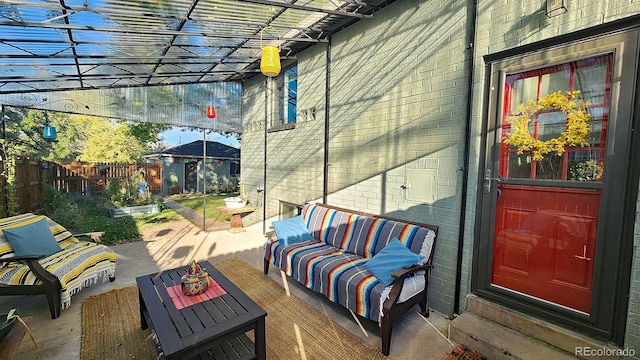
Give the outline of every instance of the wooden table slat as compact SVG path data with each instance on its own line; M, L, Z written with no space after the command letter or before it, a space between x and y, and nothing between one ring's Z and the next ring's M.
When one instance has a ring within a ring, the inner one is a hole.
M162 277L160 277L152 280L156 286L157 294L160 298L162 302L164 307L168 313L177 330L181 338L192 334L193 333L189 325L180 312L173 306L173 302L170 297L162 280L161 281Z
M229 304L228 300L225 301L225 296L230 298L230 295L225 294L212 299L211 298L211 303L218 309L223 316L224 316L225 320L231 317L234 317L239 315ZM246 311L242 312L246 314Z
M148 326L155 329L162 328L163 332L155 334L162 345L168 348L162 350L168 351L175 345L172 339L179 338L179 335L173 324L168 312L164 311L164 305L160 302L146 299L157 299L156 289L155 288L150 277L144 277L136 279L140 294L145 301L146 310L149 314L154 313L153 317L149 316L151 321Z
M195 346L199 342L201 342L203 338L212 338L223 337L232 335L237 336L253 328L252 316L246 313L245 315L231 319L212 328L207 328L198 333L192 334L181 339L181 341L185 347Z
M201 304L201 306L194 307L193 306L191 310L193 311L195 315L201 323L202 326L207 327L211 327L216 325L216 323L209 312L208 312L205 304Z
M237 355L239 357L243 357L249 354L253 355L252 350L253 344L247 345L241 338L243 337L250 341L246 335L243 335L243 336L231 339L229 342L234 351Z
M263 316L267 313L261 308L248 296L234 284L229 280L220 272L216 269L212 268L209 275L215 274L214 278L228 293L232 293L234 298L236 302L241 303L245 309L251 313L256 316Z
M246 335L238 337L238 339L243 345L246 349L250 349L252 348L254 344L253 341L247 336Z
M205 329L205 327L195 310L196 308L200 308L203 306L190 306L179 310L187 324L190 328L192 333L197 333Z
M226 318L219 308L214 302L215 299L212 299L212 301L206 302L203 304L203 308L207 311L208 314L210 314L213 320L216 324L224 322Z
M178 317L176 321L180 321L184 320L191 330L187 335L191 333L196 333L204 329L203 320L205 323L209 319L208 324L212 325L210 317L206 316L201 319L200 314L205 315L200 312L196 312L196 309L201 309L202 307L197 304L194 306L189 306L179 310L180 314L182 314L182 319ZM181 285L183 275L187 274L189 266L185 266L183 271L172 271L163 273L161 277L162 278L166 288L173 286Z
M218 300L223 302L230 311L237 316L239 316L248 313L247 309L240 304L231 294L228 293L217 297Z
M219 347L216 347L210 350L210 351L213 356L213 358L218 359L225 359L226 357L226 355L223 350Z

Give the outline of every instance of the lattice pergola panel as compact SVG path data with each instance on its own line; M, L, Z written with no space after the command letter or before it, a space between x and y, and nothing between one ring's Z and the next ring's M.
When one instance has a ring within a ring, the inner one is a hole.
M106 90L171 86L173 94L183 94L182 104L205 105L197 102L217 91L201 84L222 83L238 83L259 73L259 64L262 45L270 44L280 46L281 61L294 60L297 53L319 42L326 42L329 34L358 20L371 18L376 10L393 1L375 0L288 0L41 0L0 0L0 94L9 104L29 102L16 100L16 93L42 100L42 93L54 94L46 97L59 101L77 95L79 91L90 91L90 95L83 95L90 109L104 95ZM157 121L161 118L174 118L174 122L198 127L207 120L196 121L196 116L177 115L173 110L159 113L152 109L185 106L160 99L155 94L143 96L132 90L118 90L119 97L134 101L144 97L147 104L156 106L137 113L121 114L126 120L142 116L144 121ZM137 110L137 103L123 105L119 109L101 110L103 116L120 113L122 109ZM222 110L222 102L219 108L230 116L240 112L235 109ZM224 104L234 103L226 96Z

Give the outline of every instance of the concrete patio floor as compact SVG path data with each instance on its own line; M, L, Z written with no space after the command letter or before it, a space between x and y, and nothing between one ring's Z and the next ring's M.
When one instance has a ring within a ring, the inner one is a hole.
M0 296L0 309L18 308L23 317L32 317L28 324L40 348L40 359L57 360L79 359L81 332L81 304L87 297L119 288L135 285L135 277L185 265L194 260L206 260L213 264L231 257L236 257L262 271L262 248L266 237L261 233L262 225L247 228L244 232L234 234L224 229L202 230L202 217L174 203L168 203L185 216L192 218L193 222L185 220L156 225L144 234L142 241L110 247L117 253L116 281L95 284L74 295L70 307L64 310L58 319L51 319L45 296ZM428 320L419 315L417 305L394 324L390 357L397 360L412 359L444 359L454 346L446 339L449 322L443 315L433 311ZM287 286L291 293L330 317L334 321L372 345L380 347L380 333L377 323L358 317L359 324L348 310L288 279ZM17 359L35 359L37 354L35 346L26 334L17 355ZM272 265L268 277L283 286L283 296L286 296L281 273Z

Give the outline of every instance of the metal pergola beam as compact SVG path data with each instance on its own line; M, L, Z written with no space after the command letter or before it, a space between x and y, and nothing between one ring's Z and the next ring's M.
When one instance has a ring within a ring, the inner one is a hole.
M129 0L110 0L106 2L80 2L68 0L45 1L39 0L0 0L0 94L71 90L76 89L104 89L125 87L231 82L241 81L259 73L262 42L279 46L282 61L295 60L298 53L318 43L326 43L328 35L358 21L372 18L375 11L394 0L223 0L176 0L165 2L136 2ZM276 31L264 31L272 27Z
M284 7L282 8L301 10L305 11L316 12L334 15L345 16L361 19L368 18L372 18L372 16L370 15L363 14L344 11L337 11L314 7L299 5L294 4L296 3L286 3L267 0L239 0L244 2L257 4L276 7Z
M145 78L149 76L150 72L144 73L126 73L104 74L86 74L82 76L87 80L99 80L110 79L114 77L123 79L128 78ZM58 75L50 78L42 77L44 78L17 77L11 78L7 78L6 82L20 83L23 82L36 82L59 81L64 81L75 80L75 75ZM210 72L188 72L183 72L155 73L156 77L168 77L193 76L210 75ZM233 74L239 71L229 71L218 71L219 74ZM256 72L260 70L255 70L252 72Z
M64 24L47 24L27 22L0 21L0 27L4 26L19 27L42 28L62 30L68 30L91 31L113 33L119 33L135 35L139 35L150 34L145 30L130 28L105 27ZM233 39L246 38L254 40L261 40L261 37L257 35L238 35L212 34L197 32L189 32L173 30L158 30L154 31L154 35L178 36L191 37L203 37L213 39ZM276 40L302 42L317 43L327 41L322 39L315 39L307 37L283 37L279 38L273 38L270 40Z

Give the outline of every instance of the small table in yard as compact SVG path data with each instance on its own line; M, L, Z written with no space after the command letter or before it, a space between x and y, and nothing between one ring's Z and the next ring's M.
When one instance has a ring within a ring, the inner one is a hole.
M257 209L253 206L248 205L241 208L229 208L225 206L217 207L221 214L231 214L232 216L230 223L231 223L231 227L230 232L239 232L243 231L243 225L242 221L241 214L245 213L249 213L254 211Z
M210 299L190 305L178 310L170 296L168 289L181 283L181 276L187 273L188 266L136 278L140 301L141 323L143 329L150 327L160 359L189 359L210 356L216 359L266 359L265 322L266 312L213 266L207 262L199 262L200 267L208 272L209 276L217 282L226 293ZM246 334L253 330L254 343Z

